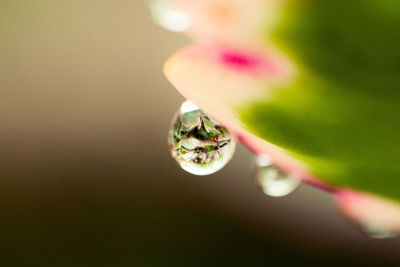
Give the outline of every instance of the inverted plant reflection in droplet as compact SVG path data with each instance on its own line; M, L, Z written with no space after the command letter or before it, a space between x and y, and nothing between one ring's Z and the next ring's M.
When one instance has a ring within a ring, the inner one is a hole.
M280 197L285 196L293 192L299 187L300 183L299 179L292 175L286 174L276 166L272 165L267 155L258 155L255 160L256 162L255 180L257 185L266 195L274 197Z
M148 0L148 4L154 21L162 27L168 30L176 32L181 32L186 31L190 27L191 23L191 18L186 14L180 11L175 9L171 0Z
M228 130L217 123L191 102L185 101L181 106L174 118L169 132L168 141L170 151L172 156L184 170L196 175L208 175L216 172L225 166L233 156L236 146L234 137L230 134Z

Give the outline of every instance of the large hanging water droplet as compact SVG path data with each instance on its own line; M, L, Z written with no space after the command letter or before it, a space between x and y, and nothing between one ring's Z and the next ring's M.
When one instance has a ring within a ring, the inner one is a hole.
M255 160L257 168L255 174L255 180L257 185L266 195L274 197L280 197L285 196L291 193L297 189L300 185L300 181L297 177L285 173L280 169L273 165L271 163L267 155L258 155Z
M151 14L155 22L162 27L168 30L176 32L182 32L187 30L190 26L192 21L190 17L186 14L176 9L173 4L173 1L169 0L145 0L150 8Z
M182 105L174 118L171 129L169 132L168 140L170 151L172 156L184 170L196 175L206 175L214 173L223 168L232 157L234 153L236 144L234 138L227 129L217 123L191 102L185 101Z

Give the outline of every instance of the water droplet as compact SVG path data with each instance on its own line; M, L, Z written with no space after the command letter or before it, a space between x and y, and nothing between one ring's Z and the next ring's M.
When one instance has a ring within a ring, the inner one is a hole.
M234 137L230 134L228 130L217 123L191 102L185 101L181 106L174 118L171 129L169 132L168 140L170 151L172 156L179 164L182 168L190 173L197 175L206 175L214 173L223 168L232 157L235 151L236 143Z
M257 186L263 191L266 195L274 197L280 197L285 196L291 193L297 189L300 185L300 181L297 177L285 173L280 169L273 165L271 163L267 155L258 155L255 160L257 168L255 174L255 178Z
M379 228L372 225L366 224L363 224L359 225L360 228L363 233L372 238L379 239L393 238L398 236L399 234L395 232L382 229Z
M147 0L147 2L151 12L151 14L155 22L165 29L176 32L182 32L187 30L190 26L192 21L190 17L186 14L176 9L173 5L172 0Z

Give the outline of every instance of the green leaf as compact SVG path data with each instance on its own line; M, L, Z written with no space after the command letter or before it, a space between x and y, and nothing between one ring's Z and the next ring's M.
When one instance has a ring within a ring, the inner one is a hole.
M297 80L292 84L278 89L272 98L246 104L238 107L241 118L249 130L266 140L287 150L291 155L307 164L311 172L323 180L337 186L353 188L373 193L400 201L400 0L293 0L284 5L280 21L273 32L268 32L266 39L274 41L277 46L293 59L298 68Z

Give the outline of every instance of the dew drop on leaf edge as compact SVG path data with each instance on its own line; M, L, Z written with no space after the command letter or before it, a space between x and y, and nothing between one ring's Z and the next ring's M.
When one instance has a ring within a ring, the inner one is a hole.
M257 187L265 194L269 196L276 197L282 197L287 195L291 193L296 190L299 186L301 182L298 178L292 175L284 173L282 170L275 166L271 163L268 156L264 154L262 154L255 157L256 168L254 176Z
M168 136L168 142L171 155L183 169L190 173L197 175L208 175L216 172L223 168L230 160L233 156L236 146L236 141L229 131L211 118L195 105L189 101L185 101L181 106L174 117Z

